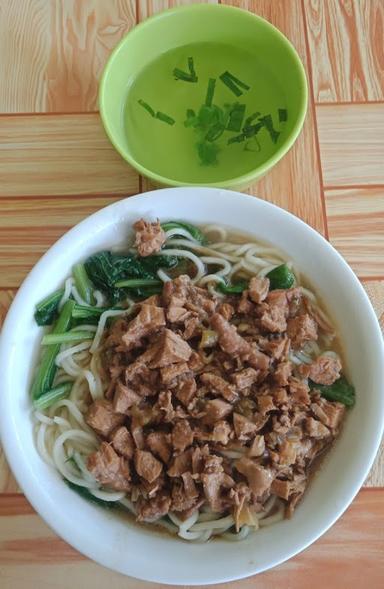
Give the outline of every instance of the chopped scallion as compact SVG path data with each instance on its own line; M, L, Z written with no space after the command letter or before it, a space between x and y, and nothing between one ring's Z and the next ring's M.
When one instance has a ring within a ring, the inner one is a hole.
M155 112L150 105L143 100L139 98L138 103L153 117L155 117Z
M160 111L157 111L155 117L157 119L166 123L171 126L175 124L175 119Z
M288 116L287 109L285 109L279 108L278 111L279 122L286 122L288 118Z
M227 71L220 75L221 80L236 96L240 96L243 94L243 90L249 90L251 86L249 86L234 76L229 72Z
M280 133L275 130L273 126L273 123L271 115L267 115L262 117L261 116L260 120L264 125L264 126L268 132L273 143L276 143Z
M232 108L229 114L229 118L226 129L229 131L238 132L241 130L245 114L246 106L245 104L235 103Z
M213 105L212 104L215 88L216 83L216 79L214 78L210 78L208 84L207 92L205 101L205 105L209 107Z
M239 143L243 142L246 138L243 132L241 134L234 136L228 139L227 144L229 145L235 143Z

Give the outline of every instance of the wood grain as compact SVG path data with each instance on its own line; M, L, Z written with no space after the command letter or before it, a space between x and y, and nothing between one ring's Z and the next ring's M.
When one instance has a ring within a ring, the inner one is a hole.
M106 61L112 49L125 33L136 23L135 0L90 0L79 2L75 0L58 1L52 0L0 0L0 79L8 81L0 86L0 112L12 113L19 112L33 112L88 111L97 109L98 81Z
M71 227L97 210L115 201L116 197L96 196L91 198L83 199L77 197L57 198L0 198L0 288L11 287L17 287L37 261L53 243ZM0 314L7 298L8 294L0 291L0 295L5 299L0 298Z
M384 277L384 187L380 188L340 189L325 190L329 238L332 243L345 258L360 278L369 277Z
M114 150L104 132L97 113L78 115L60 115L42 116L36 115L18 116L14 115L0 117L0 196L63 195L73 194L78 195L116 194L127 195L138 192L139 186L138 175Z
M272 570L254 577L233 583L216 585L216 589L275 589L281 587L300 589L308 589L308 579L312 589L337 588L358 588L364 585L373 589L380 588L384 569L382 554L384 547L384 532L379 523L383 515L384 490L363 490L340 520L319 540L305 551L288 562ZM30 589L32 578L36 586L43 589L76 587L92 585L93 589L103 589L107 586L116 589L166 589L165 585L142 582L116 574L89 561L56 537L37 515L32 515L24 498L0 497L0 556L2 589Z
M380 104L338 105L318 105L316 109L323 176L325 186L374 185L384 184L384 103Z
M138 22L139 22L157 13L174 7L192 4L208 4L206 3L214 4L218 4L219 0L151 0L140 0L137 4L138 9L137 14L137 18Z
M384 4L382 0L305 0L304 4L313 72L313 88L315 100L322 103L344 101L348 102L378 100L384 100L384 48L383 39L384 17Z
M310 96L306 121L303 129L293 148L266 176L252 186L248 192L270 201L296 214L323 234L326 233L325 221L323 207L320 169L317 146L315 115L312 101ZM245 8L265 18L282 31L294 45L304 64L308 75L309 71L306 50L304 25L300 0L250 0L245 2L240 0L230 1L225 0L223 3Z

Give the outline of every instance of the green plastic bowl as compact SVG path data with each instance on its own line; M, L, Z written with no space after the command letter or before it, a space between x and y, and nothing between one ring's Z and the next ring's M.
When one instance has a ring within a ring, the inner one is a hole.
M112 143L121 156L141 174L147 177L157 185L169 186L198 185L202 184L236 190L244 189L271 169L290 149L298 136L304 122L307 105L307 84L304 69L296 50L281 32L265 20L247 11L227 6L203 4L180 7L163 12L148 19L136 27L122 39L112 53L105 67L100 84L99 99L101 118L107 134ZM160 175L133 156L124 125L124 111L129 89L139 72L162 53L187 44L202 42L217 42L230 44L263 58L263 66L278 80L285 93L285 104L289 114L283 137L276 145L272 155L245 174L209 183L203 181L194 183Z

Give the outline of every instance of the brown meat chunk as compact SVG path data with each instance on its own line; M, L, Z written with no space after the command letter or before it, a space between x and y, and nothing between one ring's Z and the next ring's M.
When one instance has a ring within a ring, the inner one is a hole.
M166 464L170 461L171 451L170 435L164 432L157 431L148 434L146 438L146 443L152 453L159 457Z
M215 423L211 436L211 440L216 443L219 443L223 445L227 445L232 431L230 426L228 422L222 420Z
M98 450L89 456L87 462L87 467L89 471L100 484L109 488L120 491L128 491L130 488L130 472L128 462L122 457L118 455L108 443L102 442Z
M225 320L229 321L232 317L234 315L235 311L232 305L228 303L221 303L217 308L217 312L223 316Z
M255 344L251 345L250 343L250 348L247 354L243 355L243 359L245 360L254 368L261 371L265 371L269 369L270 363L270 358L265 354L259 350Z
M168 476L173 477L180 477L184 472L191 471L192 467L192 452L194 451L191 447L189 449L174 457L171 465L167 472Z
M99 435L107 438L113 430L124 422L126 418L126 416L119 413L116 413L111 402L100 398L91 404L86 414L85 419L86 423Z
M136 221L133 226L136 233L135 238L135 245L140 256L145 257L157 252L159 252L166 240L166 235L161 226L159 220L155 222L148 222L143 219Z
M183 452L188 446L192 445L193 441L193 433L188 421L184 420L176 423L173 428L172 433L172 442L173 446L176 451Z
M276 410L277 408L274 403L273 396L271 395L261 395L257 397L258 407L259 411L264 414L268 412Z
M280 362L273 373L273 377L276 383L280 386L284 386L288 384L288 380L291 375L292 371L292 365L290 361Z
M238 395L235 390L234 386L230 384L225 380L223 378L212 373L203 373L200 378L202 382L206 385L209 391L220 395L227 401L232 403L238 399Z
M249 298L255 303L259 304L266 299L269 291L270 282L268 278L253 277L250 281L249 286Z
M171 505L171 498L166 492L162 492L157 495L149 500L145 500L141 499L138 503L137 516L137 521L146 521L151 522L155 521L164 516L169 512Z
M268 468L265 468L255 462L251 458L243 457L235 462L235 467L240 473L244 475L247 480L249 486L257 498L262 496L264 492L270 489L274 476L272 470Z
M130 322L127 330L121 338L123 343L128 350L141 345L142 341L142 338L147 336L154 332L161 327L165 325L165 316L164 311L161 307L157 307L153 305L141 304L140 313Z
M186 472L181 475L181 476L183 483L186 496L191 500L195 500L197 499L199 494L198 492L193 478L191 472Z
M312 364L309 365L309 371L308 375L310 379L314 382L318 384L326 385L330 385L339 379L342 367L341 363L339 359L324 355L320 355Z
M187 300L188 295L192 284L189 275L180 275L175 279L164 283L163 290L163 297L164 301L167 306L173 304L176 306L176 300L177 302L177 306L183 306Z
M177 387L174 393L177 399L186 407L188 407L194 397L196 393L197 387L196 382L194 378L190 377L179 382Z
M134 459L135 468L138 475L142 477L147 481L151 483L157 479L160 475L162 471L162 465L160 461L155 458L151 452L136 449Z
M288 403L288 395L286 389L282 388L278 388L273 391L273 395L274 403L278 406L283 405Z
M287 327L286 314L285 309L277 305L270 307L263 312L260 318L260 323L262 328L268 332L279 333L286 331Z
M256 434L257 430L257 425L248 419L244 416L238 413L234 413L233 418L233 423L236 436L238 440L242 441L246 441L252 438Z
M288 320L287 329L287 333L292 345L296 349L301 348L305 342L310 341L317 340L318 335L317 332L317 325L316 323L309 314L303 313Z
M271 488L271 492L281 498L287 501L292 491L292 485L291 481L285 480L281 480L276 478L272 483Z
M243 516L246 514L244 512L248 510L248 503L251 498L251 491L245 483L241 482L236 484L234 488L231 489L229 495L233 502L233 517L235 521L236 531L238 532L243 524L248 523L248 518Z
M298 445L296 441L285 440L280 446L279 451L279 464L288 466L295 463L298 449Z
M128 414L131 407L139 404L142 399L133 389L124 385L120 382L118 382L116 387L114 396L113 401L113 407L115 412L121 413Z
M330 432L328 428L323 424L319 421L309 416L305 421L305 429L308 435L315 438L324 438L330 436Z
M239 302L238 303L237 310L239 314L243 314L249 316L250 314L251 316L254 309L254 305L249 299L249 292L250 291L247 290L243 291Z
M290 378L289 383L289 390L291 397L294 402L299 404L308 405L310 402L309 390L309 386L304 382L294 378Z
M231 378L237 388L241 390L245 389L251 386L255 383L258 377L259 373L260 372L250 367L241 370L232 374Z
M231 413L233 409L232 405L220 399L214 399L206 402L205 407L205 414L203 418L203 423L214 425L217 421L221 420Z
M269 354L274 359L278 361L282 361L288 358L290 347L290 341L287 337L283 337L278 339L268 340L264 342L262 347L263 351Z
M200 318L196 316L190 316L184 323L185 327L183 335L183 338L186 340L199 336L201 332L202 326Z
M323 399L321 399L317 402L311 404L311 409L318 419L325 425L333 429L337 429L341 422L345 414L346 409L344 405L338 402L330 402Z
M169 391L161 391L159 395L154 407L154 410L160 414L160 419L164 420L166 423L172 422L175 416L175 411L172 402L172 393Z
M182 363L168 365L160 369L161 376L163 384L168 384L172 382L176 378L184 374L190 370L188 364L185 362L180 362Z
M265 440L263 435L256 435L248 451L248 456L251 457L259 457L263 455L265 450Z
M129 431L126 426L121 426L116 429L110 436L110 440L114 449L121 455L128 459L132 459L134 452L134 444L133 439Z
M192 353L192 350L187 342L174 332L168 329L165 329L156 345L156 353L149 365L152 368L161 368L169 365L175 363L188 361Z
M210 322L213 329L217 332L219 345L223 351L232 356L241 355L248 353L250 348L249 343L241 336L237 332L236 327L228 323L220 314L216 313L212 317Z

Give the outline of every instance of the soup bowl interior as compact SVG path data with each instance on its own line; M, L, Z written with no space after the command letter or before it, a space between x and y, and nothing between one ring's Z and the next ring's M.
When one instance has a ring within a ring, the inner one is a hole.
M120 43L113 52L105 68L100 85L99 95L100 113L106 131L111 141L122 157L142 173L158 184L174 186L190 184L171 177L163 177L137 159L125 130L124 113L128 92L138 74L161 54L185 45L208 42L232 45L255 56L255 60L262 62L264 68L273 79L277 80L289 115L284 132L284 140L277 143L275 151L263 162L243 176L209 184L225 188L240 189L267 172L291 147L299 133L305 117L307 102L307 85L303 66L294 48L284 35L267 21L246 11L227 6L200 4L176 8L156 15L134 28Z
M2 440L7 458L22 489L33 506L56 532L81 552L98 562L124 574L151 581L179 584L209 584L241 578L267 569L287 559L313 542L336 520L349 504L365 479L377 450L383 426L384 405L382 364L383 348L380 330L369 300L354 274L336 251L318 234L297 218L277 207L253 197L217 189L178 188L158 191L120 201L91 216L70 231L53 246L34 268L18 292L4 325L0 346L1 385L0 412ZM71 491L56 472L42 461L34 444L28 388L38 355L42 330L33 323L34 304L63 283L74 263L97 251L126 241L132 224L138 217L167 219L176 218L199 224L214 223L230 226L274 245L296 264L322 299L338 330L349 375L357 390L357 405L349 412L340 436L311 481L306 494L291 519L263 529L241 542L216 540L204 545L189 543L135 524L131 520L88 503Z

